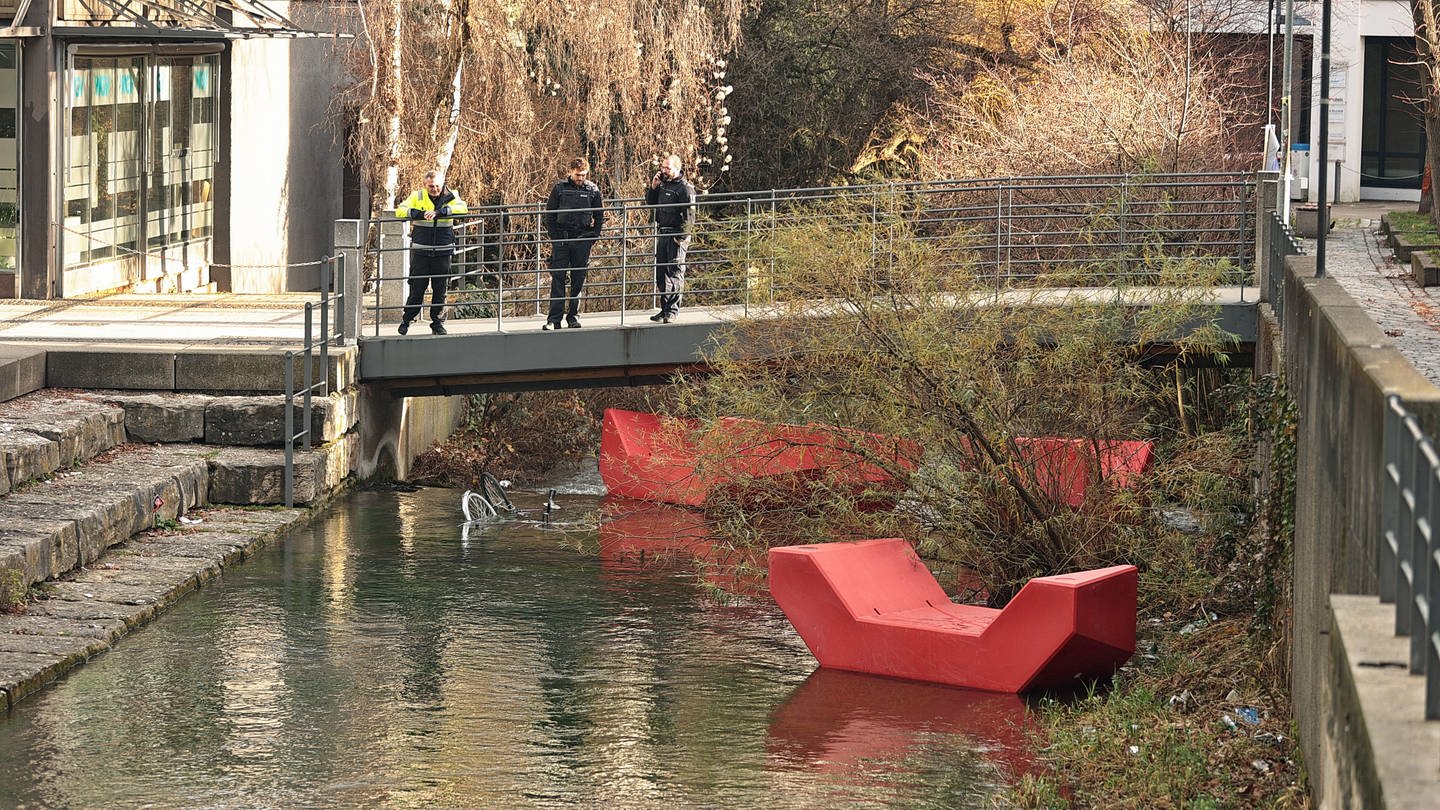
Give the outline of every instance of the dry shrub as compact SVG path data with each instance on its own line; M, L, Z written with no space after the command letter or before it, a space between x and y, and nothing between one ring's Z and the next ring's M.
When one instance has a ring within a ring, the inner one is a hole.
M1214 90L1215 78L1181 36L1147 30L1141 23L1116 14L1104 27L1089 33L1075 49L1062 54L1046 54L1031 73L1001 68L970 78L945 73L930 76L933 91L926 108L911 119L910 126L924 133L931 170L941 176L984 176L1195 171L1218 168L1227 151L1225 110Z
M411 472L411 479L478 490L483 472L513 480L523 486L535 484L553 471L595 455L599 445L601 420L605 409L611 407L647 410L664 408L670 399L667 387L550 391L473 395L465 425L450 438L418 457Z
M375 211L386 208L430 167L448 168L449 181L473 201L508 202L541 200L569 156L585 155L595 164L594 177L604 189L637 192L656 154L673 151L694 159L708 132L713 155L725 151L713 138L723 123L727 85L724 58L736 39L741 0L700 4L676 0L576 4L554 0L530 0L510 4L464 0L431 0L415 3L386 0L362 0L354 9L363 44L352 52L353 86L342 100L344 116L357 122L349 145L357 163L368 171Z

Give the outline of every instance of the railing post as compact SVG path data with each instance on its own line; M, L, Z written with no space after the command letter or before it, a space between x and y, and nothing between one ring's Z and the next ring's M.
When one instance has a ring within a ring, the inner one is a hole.
M304 349L303 378L304 382L303 397L303 416L308 420L311 404L311 398L313 386L313 363L312 352L313 344L311 336L313 325L313 304L307 302L305 306L305 327L306 337ZM303 432L305 439L303 448L308 452L311 448L311 438L308 429Z
M409 252L406 248L404 222L394 218L394 211L387 211L379 224L379 249L376 285L377 295L376 332L378 336L381 324L398 323L403 315L400 308L404 305L406 278L409 267Z
M362 274L359 270L362 266L360 258L365 236L364 221L352 219L341 219L334 222L334 251L339 257L341 268L356 268L356 273L341 273L342 297L342 313L336 320L344 345L354 345L358 338L360 326Z
M750 293L752 288L757 282L758 273L753 262L753 198L747 196L745 202L746 206L745 227L745 246L744 269L745 280L742 310L745 316L749 317Z
M625 325L625 314L628 307L628 268L629 264L628 241L628 212L623 202L617 203L621 229L620 234L620 269L621 273L620 320L621 325Z
M534 232L536 285L535 308L535 316L542 315L542 300L546 295L549 285L544 284L544 264L542 254L543 228L543 207L537 203L535 214L535 228Z
M1386 397L1385 416L1382 429L1384 453L1381 508L1382 522L1381 542L1377 543L1376 570L1379 595L1382 602L1394 602L1396 585L1396 552L1403 508L1402 494L1403 477L1400 458L1404 426L1398 409L1399 399L1395 394Z
M287 508L294 506L294 440L295 436L294 423L294 367L295 351L286 351L284 355L285 409L284 419L285 429L283 488L284 503Z
M1271 213L1276 211L1279 197L1280 175L1279 171L1262 171L1257 173L1257 179L1255 199L1255 233L1256 237L1255 260L1259 267L1256 279L1261 292L1261 302L1272 303L1270 273L1279 273L1283 276L1283 261L1277 265L1270 261L1270 257L1278 255L1279 251L1273 250L1272 240Z

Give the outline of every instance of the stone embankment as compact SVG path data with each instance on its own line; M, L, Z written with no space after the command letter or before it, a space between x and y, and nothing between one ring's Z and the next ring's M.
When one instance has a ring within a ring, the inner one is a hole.
M279 396L218 396L184 393L87 392L45 389L0 404L0 611L0 661L0 711L114 644L121 636L305 518L304 509L253 508L283 503L284 400ZM356 400L353 391L316 399L311 429L315 450L295 454L295 502L316 505L344 483L355 455Z

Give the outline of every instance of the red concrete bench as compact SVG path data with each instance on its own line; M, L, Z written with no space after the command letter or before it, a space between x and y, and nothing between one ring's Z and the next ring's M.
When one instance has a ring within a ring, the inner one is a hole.
M770 592L819 662L825 667L1002 692L1017 692L1064 687L1078 679L1109 676L1133 654L1135 647L1137 569L1128 565L1032 579L1003 610L953 604L907 542L899 538L772 548L769 553Z

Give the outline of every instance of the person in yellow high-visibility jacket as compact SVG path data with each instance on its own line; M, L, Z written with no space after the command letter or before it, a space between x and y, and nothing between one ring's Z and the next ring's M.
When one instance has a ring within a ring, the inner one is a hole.
M411 324L419 315L427 287L431 289L430 324L432 333L440 335L447 334L442 319L451 271L451 261L457 243L452 216L468 213L468 207L455 191L446 187L440 172L432 170L424 175L424 188L415 190L396 210L396 216L411 221L411 260L408 280L409 290L401 322L398 328L399 334L406 335Z

